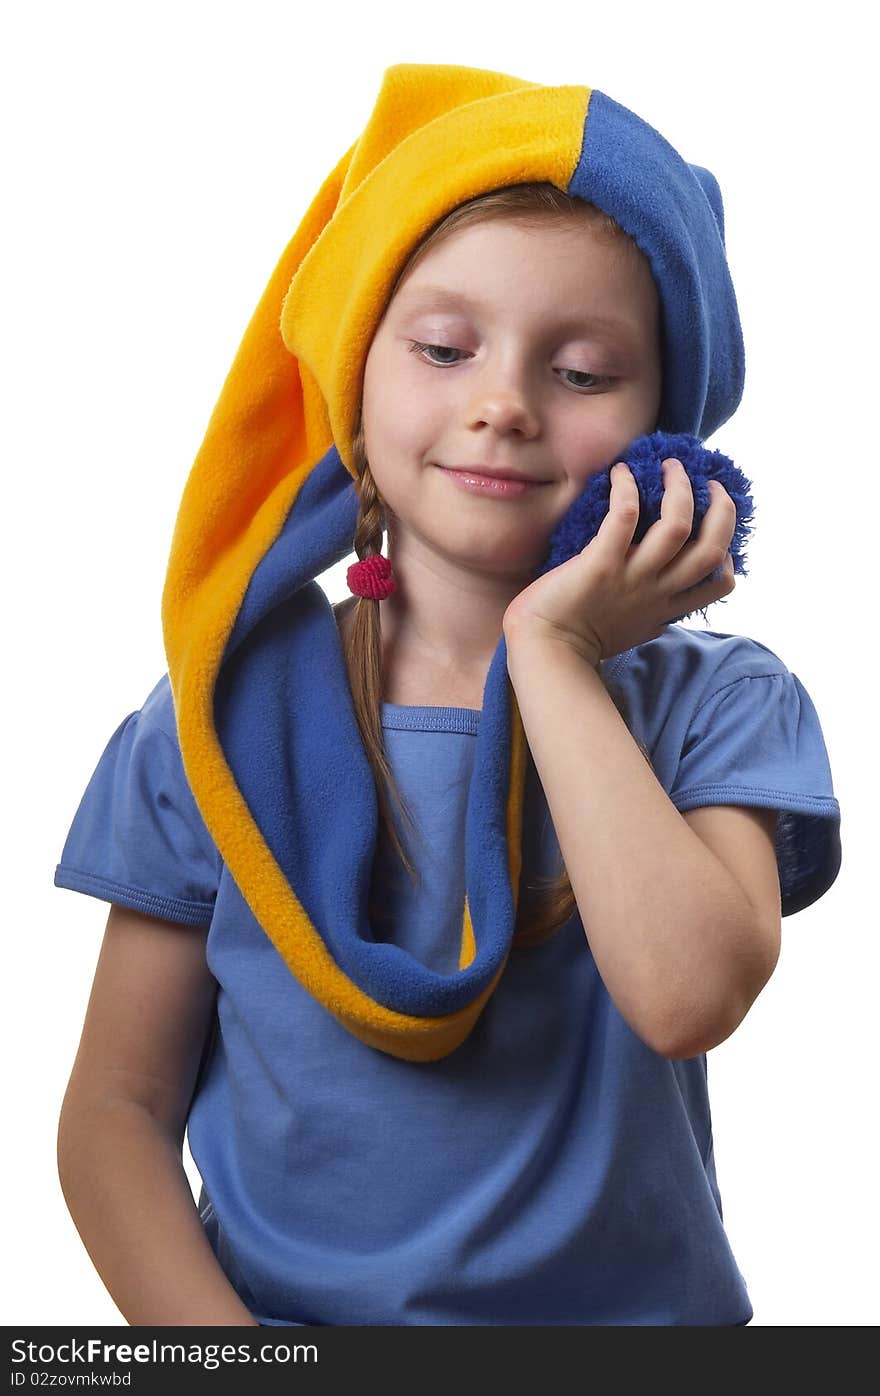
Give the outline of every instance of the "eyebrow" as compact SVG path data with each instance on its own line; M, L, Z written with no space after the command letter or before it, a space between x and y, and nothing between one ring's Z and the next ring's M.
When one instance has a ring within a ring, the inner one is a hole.
M444 305L459 306L467 310L483 310L487 308L487 303L450 288L440 286L426 285L406 294L408 312L420 308L438 308ZM626 321L610 317L598 316L582 316L571 312L560 319L559 324L561 329L597 330L613 334L623 334L629 338L637 333L634 326Z

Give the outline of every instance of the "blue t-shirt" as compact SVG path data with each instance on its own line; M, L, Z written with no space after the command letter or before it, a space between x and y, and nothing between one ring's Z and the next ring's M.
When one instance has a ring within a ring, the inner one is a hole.
M186 924L207 927L207 962L218 983L216 1029L197 1084L188 1121L189 1147L202 1180L199 1213L218 1259L245 1304L262 1324L401 1325L737 1325L753 1317L748 1292L723 1228L704 1055L678 1061L656 1054L627 1025L604 987L578 914L543 945L513 949L498 985L466 1041L439 1062L413 1063L373 1049L348 1032L302 988L249 910L203 824L182 768L168 675L113 735L83 796L56 870L54 883ZM803 685L769 649L745 637L678 626L611 661L606 674L624 696L632 733L646 746L661 784L680 812L708 803L762 806L779 811L776 846L784 916L811 904L828 889L840 868L839 810L818 715ZM464 822L479 712L471 709L382 705L383 728L390 766L417 822L418 837L406 845L421 878L418 888L389 853L375 860L388 919L372 929L447 974L457 967L464 896ZM559 851L543 790L529 759L524 814L523 878L558 872Z

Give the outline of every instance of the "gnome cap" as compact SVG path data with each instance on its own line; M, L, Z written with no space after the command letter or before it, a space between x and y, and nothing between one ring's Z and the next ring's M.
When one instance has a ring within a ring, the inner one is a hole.
M744 353L736 301L725 254L723 208L717 181L707 169L686 163L653 127L605 95L582 85L546 86L500 73L452 65L398 64L386 70L368 123L323 183L282 255L246 330L188 477L175 526L162 601L163 632L184 768L206 827L259 924L300 983L351 1033L375 1048L409 1060L432 1061L450 1053L468 1036L503 972L511 943L520 870L525 741L501 639L487 678L467 810L466 887L458 972L434 974L399 947L376 939L368 923L367 900L378 829L375 783L358 730L334 616L316 577L352 552L357 509L353 444L367 352L396 279L416 245L451 209L493 189L545 181L613 216L648 259L660 301L663 390L658 427L708 437L734 412L743 391Z

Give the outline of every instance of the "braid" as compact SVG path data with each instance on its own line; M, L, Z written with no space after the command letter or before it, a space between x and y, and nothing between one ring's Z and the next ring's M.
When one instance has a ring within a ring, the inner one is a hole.
M412 881L418 883L419 876L406 852L397 830L389 797L390 793L411 836L418 837L416 823L408 806L398 789L385 752L381 715L384 687L379 601L368 597L357 596L347 655L355 712L365 751L374 774L379 810L380 837L390 841ZM360 561L381 553L385 526L384 505L366 459L363 425L360 416L352 447L358 474L356 485L359 497L359 510L353 539L354 551Z

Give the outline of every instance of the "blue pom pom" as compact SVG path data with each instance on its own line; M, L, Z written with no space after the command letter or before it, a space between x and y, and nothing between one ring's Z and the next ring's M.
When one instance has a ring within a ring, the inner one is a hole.
M720 451L707 449L697 437L687 434L672 434L659 431L639 438L617 456L607 468L591 477L585 489L572 504L553 532L546 557L537 574L541 575L578 554L594 537L609 509L611 487L610 470L618 459L626 462L636 482L640 498L640 514L633 537L634 544L640 542L648 530L659 518L664 488L662 462L670 456L680 460L690 480L694 497L694 520L689 542L696 537L710 502L709 479L721 482L736 506L736 526L730 549L736 575L747 575L744 546L753 522L753 501L750 493L751 481Z

